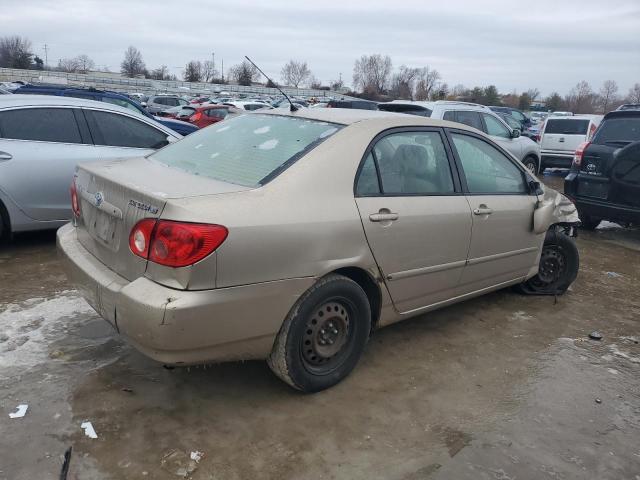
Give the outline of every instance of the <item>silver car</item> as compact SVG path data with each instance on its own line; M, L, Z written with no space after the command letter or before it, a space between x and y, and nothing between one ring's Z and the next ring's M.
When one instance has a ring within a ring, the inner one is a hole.
M78 162L100 160L145 155L165 145L181 138L179 134L153 121L122 107L101 102L67 97L13 94L0 97L0 237L5 237L15 232L56 228L68 222L72 215L68 196L70 181Z
M66 260L69 279L81 290L89 303L140 351L161 362L180 365L239 359L264 358L279 377L301 391L318 391L341 381L355 366L373 329L513 284L528 293L561 294L577 277L578 253L571 235L578 220L576 209L566 197L539 184L524 166L483 134L462 124L390 113L347 109L302 109L295 112L273 111L240 116L200 131L143 159L80 165L72 189L75 220L58 231L58 246Z

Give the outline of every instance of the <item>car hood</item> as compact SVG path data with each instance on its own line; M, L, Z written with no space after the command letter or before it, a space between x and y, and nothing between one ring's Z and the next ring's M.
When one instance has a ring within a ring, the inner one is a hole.
M165 117L154 116L155 120L162 123L166 125L168 124L181 125L191 127L193 127L193 125L187 122L182 121Z

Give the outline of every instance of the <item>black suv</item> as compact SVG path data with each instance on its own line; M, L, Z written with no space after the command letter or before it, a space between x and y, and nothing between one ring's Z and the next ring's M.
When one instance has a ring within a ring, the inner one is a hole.
M378 110L378 105L376 102L365 100L329 100L327 107L330 108L344 108L357 109L374 110Z
M577 207L583 227L589 229L594 229L603 220L640 224L640 109L636 110L620 110L611 112L605 116L590 142L585 142L576 151L570 174L566 177L564 185L565 194L573 200Z

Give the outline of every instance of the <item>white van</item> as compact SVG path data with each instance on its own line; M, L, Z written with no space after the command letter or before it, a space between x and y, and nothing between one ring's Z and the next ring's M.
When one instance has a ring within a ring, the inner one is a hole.
M575 115L571 116L549 116L540 131L540 143L542 163L541 170L547 167L569 168L571 166L575 152L580 144L590 139L602 120L603 115Z

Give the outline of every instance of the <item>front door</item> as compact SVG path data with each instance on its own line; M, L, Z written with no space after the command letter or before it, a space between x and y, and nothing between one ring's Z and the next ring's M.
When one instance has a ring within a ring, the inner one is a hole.
M401 312L407 312L451 298L456 291L466 260L471 233L471 212L457 180L452 173L452 166L441 131L437 129L395 131L377 139L365 158L356 185L356 202L360 213L366 236L376 261L382 273L396 309Z
M495 286L524 277L531 268L536 265L545 235L533 232L533 216L538 197L529 193L526 173L515 161L479 135L468 132L450 131L450 137L458 158L463 183L473 218L472 235L467 264L460 283L460 294L468 293Z

